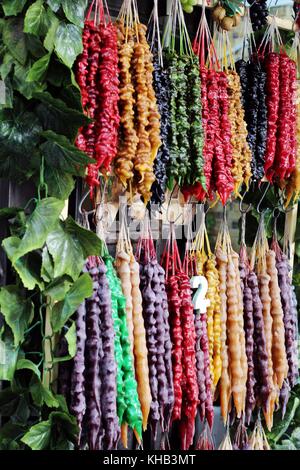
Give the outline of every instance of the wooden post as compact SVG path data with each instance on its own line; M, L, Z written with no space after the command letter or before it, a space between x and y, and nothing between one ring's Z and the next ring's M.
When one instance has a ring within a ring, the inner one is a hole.
M284 234L284 250L288 257L289 263L293 271L295 248L295 237L297 225L298 204L295 204L290 211L286 213L285 225Z
M52 360L52 352L55 348L58 341L58 333L54 334L52 329L51 322L51 310L49 307L46 309L45 324L45 329L44 333L46 338L47 338L44 343L44 365L43 376L42 380L43 384L46 388L49 388L52 383L55 390L56 387L56 383L53 383L56 381L58 374L58 364L53 365ZM66 199L65 204L60 216L62 220L66 219L68 215L69 201Z

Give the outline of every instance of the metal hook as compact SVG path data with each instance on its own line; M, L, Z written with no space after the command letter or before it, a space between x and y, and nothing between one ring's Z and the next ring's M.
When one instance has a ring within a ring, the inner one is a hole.
M246 190L245 192L240 200L239 205L239 209L241 214L246 214L252 209L253 205L252 203L248 204L248 207L245 209L243 209L243 204L244 198L247 192Z
M256 209L258 214L260 214L263 212L260 209L261 204L265 197L270 186L270 182L268 182L268 183L262 197L261 198L258 204Z
M78 210L81 216L84 216L84 214L88 215L93 214L95 213L95 209L88 211L82 209L82 206L84 202L90 193L90 190L88 190L84 195L81 200L78 207Z

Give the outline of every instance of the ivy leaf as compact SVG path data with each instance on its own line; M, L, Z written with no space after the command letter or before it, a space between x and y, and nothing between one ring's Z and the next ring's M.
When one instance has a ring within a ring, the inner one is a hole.
M65 337L67 341L68 347L68 351L71 358L75 357L76 353L76 344L77 340L76 333L76 325L73 321L70 327L65 335Z
M1 426L0 432L0 436L1 444L4 439L14 440L15 439L21 434L25 433L26 428L23 424L8 422Z
M75 417L66 412L56 411L50 412L49 418L51 421L53 427L57 428L62 431L66 438L67 439L75 443L77 438L78 429Z
M42 280L40 276L41 264L41 258L39 254L35 252L32 252L16 260L14 264L14 268L18 274L25 288L31 290L35 289L36 284L42 291L44 286ZM2 245L9 259L12 260L19 248L21 241L18 237L10 237L3 240Z
M42 129L39 121L35 114L30 112L24 112L18 113L6 110L0 113L0 177L22 180L26 179L32 175L33 171L31 164L30 156L34 155L36 146L40 139L39 135Z
M21 441L31 448L33 450L40 450L45 449L49 446L50 442L51 432L51 424L50 420L46 420L48 421L43 421L31 427L29 431L22 437Z
M53 197L49 197L38 202L36 208L28 219L26 225L26 231L18 248L12 258L13 265L16 261L16 260L27 253L40 248L44 245L48 235L55 226L64 206L64 202Z
M49 296L53 302L55 302L60 301L64 299L72 283L69 277L67 276L62 276L62 277L55 279L49 284L48 285L44 292L45 296Z
M296 427L292 432L291 437L292 442L293 442L297 450L300 450L300 427Z
M75 281L78 277L86 259L90 255L98 255L101 253L102 243L100 239L93 233L80 227L70 216L67 220L58 224L55 230L50 233L46 241L47 246L53 258L54 264L54 277L59 277L67 274Z
M1 416L6 417L11 416L15 411L18 405L18 404L20 397L19 393L12 391L11 387L6 387L0 391L0 410ZM0 434L1 436L1 431L2 429L1 427Z
M28 9L25 16L24 25L24 33L30 33L34 35L38 36L43 33L43 29L45 25L46 17L46 12L43 4L43 0L36 0Z
M74 188L75 182L71 174L65 173L59 169L52 166L45 165L45 182L48 187L48 195L64 200L68 199Z
M71 235L75 238L76 237L80 244L82 249L85 260L88 256L93 255L98 256L102 251L102 242L96 234L90 231L85 229L79 225L69 216L65 222L65 230Z
M41 276L45 282L51 282L54 276L54 268L53 261L46 246L43 248L42 255L42 256Z
M12 56L20 63L23 65L25 65L27 58L28 51L27 51L25 35L23 31L23 19L19 17L17 18L10 18L4 22L3 33L2 38L4 43L7 47Z
M0 220L8 220L14 218L19 212L23 212L23 210L22 208L14 207L10 207L8 208L4 208L0 209Z
M78 128L87 124L91 121L83 113L71 108L68 108L62 100L53 97L47 92L42 93L35 93L34 97L41 102L37 107L36 110L37 115L43 125L44 129L50 129L59 134L63 134L70 138L70 140L74 141L78 132Z
M82 33L81 28L75 25L62 22L59 26L56 32L55 45L55 50L57 54L60 59L65 65L71 69L77 57L81 53L83 49L82 40Z
M51 53L48 53L33 64L33 65L30 69L26 77L26 81L29 82L39 82L44 80L49 64L51 56Z
M59 407L59 403L56 399L51 390L45 387L41 381L37 376L33 376L30 382L29 389L32 396L32 398L35 404L40 407L45 403L49 408L57 408Z
M72 0L62 0L62 7L67 19L72 23L81 27L85 26L84 25L85 12L87 5L87 0L77 0L76 3Z
M87 164L91 162L90 157L76 148L75 146L71 144L65 136L57 134L52 131L47 131L40 134L48 141L41 145L40 148L48 165L60 170L64 173L69 173L78 176L84 176Z
M290 425L293 419L297 409L300 404L300 399L297 397L291 397L288 403L286 413L284 419L282 419L281 412L274 414L274 424L271 431L267 433L267 438L271 440L276 444L279 440L284 434Z
M19 352L19 347L15 348L13 342L9 335L5 335L4 339L0 339L0 380L12 381L14 376L15 369Z
M17 362L16 368L16 372L18 370L26 369L31 370L39 379L40 377L40 371L37 365L35 364L31 361L27 359L19 359Z
M64 226L62 222L48 235L46 242L48 249L51 254L54 261L54 277L60 277L66 274L70 276L73 280L77 279L81 271L85 261L81 246L76 236L74 237L66 230L64 230Z
M5 16L15 16L22 11L27 1L28 0L2 0L2 5L4 12Z
M34 307L32 302L24 297L18 286L11 285L0 288L0 310L4 317L7 324L11 329L14 337L14 344L16 348L24 339L25 332L33 318L34 312Z
M55 304L52 310L51 317L51 321L52 327L54 332L58 332L63 326L70 317L84 300L92 295L92 291L93 287L92 280L89 274L85 273L78 278L67 293L63 300Z
M33 57L38 59L42 57L46 54L46 51L40 38L31 34L28 33L26 36L26 43L28 50L28 51Z
M61 5L61 0L47 0L47 4L49 5L53 12L57 12L59 9Z
M58 18L56 16L52 11L51 9L48 9L47 13L48 19L50 23L47 33L44 40L44 45L45 49L51 52L53 51L57 29L60 23Z
M30 99L32 98L34 93L41 92L46 88L46 83L39 83L35 81L27 81L27 76L30 71L30 65L25 66L25 67L19 64L15 64L14 70L13 83L14 89L18 90L25 98Z
M9 74L15 61L14 57L10 54L12 53L6 52L2 60L2 63L0 67L0 75L3 81L4 80L5 80Z

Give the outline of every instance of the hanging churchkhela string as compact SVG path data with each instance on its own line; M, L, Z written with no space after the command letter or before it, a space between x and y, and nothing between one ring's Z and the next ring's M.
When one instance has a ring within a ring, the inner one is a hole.
M94 162L88 165L87 182L93 195L93 188L99 185L99 170L105 175L111 172L111 163L116 155L117 149L118 132L120 119L118 110L119 92L118 67L117 32L115 25L111 21L105 0L93 0L86 17L83 33L83 51L77 62L76 71L76 78L80 88L82 100L82 106L85 113L91 120L90 124L79 130L76 142L79 149L87 153Z

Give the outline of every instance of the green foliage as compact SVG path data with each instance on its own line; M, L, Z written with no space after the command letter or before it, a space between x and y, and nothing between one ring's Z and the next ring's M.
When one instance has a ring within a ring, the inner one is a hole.
M77 427L75 418L70 415L64 398L53 391L43 379L45 370L45 349L49 339L45 337L46 314L57 333L66 335L69 356L55 357L56 350L51 352L53 365L57 362L71 358L76 354L76 329L73 314L84 298L92 295L92 282L88 274L81 274L86 257L101 253L101 242L96 235L82 228L70 217L63 221L60 217L65 201L73 190L76 178L84 176L89 158L77 149L74 144L78 129L91 121L82 113L81 98L72 67L82 48L82 30L87 0L2 0L1 5L1 18L0 79L4 81L6 92L5 103L0 105L0 176L17 182L30 181L36 185L36 198L24 207L6 208L0 210L0 220L8 224L10 235L1 244L12 266L16 283L0 288L0 310L3 320L0 333L0 378L9 384L0 391L0 414L6 419L0 430L0 450L26 449L72 449L77 441Z
M0 309L4 317L6 324L10 327L14 337L14 346L16 347L23 342L25 331L33 319L34 309L33 303L29 300L25 298L21 290L16 285L11 285L0 288Z
M81 275L66 294L65 298L55 304L52 310L51 320L53 331L56 332L60 331L66 322L73 314L84 300L92 295L92 281L88 273L84 273L86 274Z

